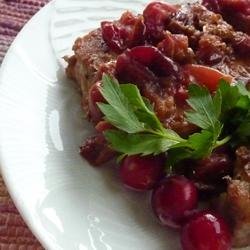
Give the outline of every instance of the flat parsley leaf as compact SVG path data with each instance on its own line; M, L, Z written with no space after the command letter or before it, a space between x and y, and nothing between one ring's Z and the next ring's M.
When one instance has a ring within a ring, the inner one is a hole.
M164 128L158 118L155 114L150 104L146 99L142 97L136 85L132 84L122 84L121 83L120 88L122 92L127 98L132 106L135 113L139 120L144 123L146 128L150 129L162 131L164 130Z
M169 129L165 129L154 112L150 104L141 95L136 85L130 84L119 84L116 80L104 75L101 88L101 92L108 103L99 103L98 105L105 116L105 119L120 130L111 130L104 133L107 140L113 149L121 153L128 155L140 154L144 155L153 154L159 154L166 151L174 145L184 141L177 133Z
M144 128L144 123L140 122L134 111L133 107L126 96L122 92L118 82L110 77L106 75L104 75L102 80L103 84L101 89L101 93L108 103L109 104L98 103L98 106L105 115L105 119L116 127L128 133L135 133L139 132L144 131L145 127Z
M190 135L187 139L182 138L173 130L164 128L162 124L154 112L153 108L149 101L141 96L140 92L136 85L132 84L120 84L114 79L104 74L101 87L101 92L107 102L98 104L106 119L110 123L119 130L109 130L104 132L105 137L111 147L116 151L121 153L121 157L138 154L144 155L159 154L168 151L168 163L174 165L179 161L188 158L197 159L209 156L215 148L228 142L232 137L236 137L241 140L249 140L250 134L250 116L249 112L250 106L250 95L248 90L243 86L230 86L226 81L221 81L215 95L212 96L207 89L198 85L191 84L189 88L189 98L187 101L190 106L190 110L185 113L187 121L194 124L199 127L201 131ZM223 136L224 140L219 138Z
M218 91L220 91L222 96L222 110L220 119L224 124L224 134L229 134L231 137L231 144L234 146L242 143L249 142L250 138L250 113L249 115L250 109L250 92L246 88L244 84L240 82L233 86L231 86L223 80L221 80L219 86Z
M213 99L212 97L207 89L198 85L192 84L191 84L189 88L189 98L187 101L190 106L193 110L185 112L186 117L189 122L194 124L203 129L216 129L218 126L218 122L219 122L218 118L220 114L221 108L221 95L217 93Z
M223 124L221 123L220 118L222 110L222 104L223 102L222 93L220 90L216 92L214 96L212 96L207 89L203 87L198 85L192 84L189 88L189 98L187 101L192 109L189 111L185 112L186 117L189 122L195 124L203 130L199 133L196 133L190 136L187 141L194 150L192 154L192 158L199 158L207 156L212 152L215 147L217 147L217 142L221 134L223 128Z

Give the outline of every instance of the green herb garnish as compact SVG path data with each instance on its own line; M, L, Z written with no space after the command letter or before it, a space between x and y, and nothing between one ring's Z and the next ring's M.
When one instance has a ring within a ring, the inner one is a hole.
M158 154L168 151L169 157L169 164L173 165L179 161L186 158L192 158L196 159L208 156L215 148L224 144L230 140L234 141L234 137L247 139L250 135L250 116L249 112L250 102L250 95L246 88L241 84L237 86L231 86L224 81L220 82L219 87L214 96L211 95L207 89L198 85L191 84L189 88L189 96L188 103L191 109L185 113L187 121L199 127L202 131L190 135L187 139L181 138L174 130L164 128L160 121L154 112L152 106L146 99L142 97L136 85L132 84L120 84L114 79L104 74L102 81L101 92L107 103L97 103L103 113L106 120L118 129L114 130L108 130L104 134L110 146L122 156L139 154L143 155ZM234 118L239 122L236 124L232 123L228 116L232 116L231 111L234 110ZM232 126L234 129L234 133L230 132Z

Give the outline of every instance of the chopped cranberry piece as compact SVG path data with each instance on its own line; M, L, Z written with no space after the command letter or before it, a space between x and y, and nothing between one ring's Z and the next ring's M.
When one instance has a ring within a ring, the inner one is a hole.
M84 143L80 148L80 153L91 165L95 166L99 166L108 161L112 159L116 154L114 151L109 148L103 134L98 134L87 139Z
M116 75L119 81L127 83L127 82L131 82L135 84L143 86L144 84L149 83L156 83L159 81L155 74L146 67L131 57L130 51L126 51L117 58L116 69Z
M245 14L249 14L250 12L250 5L249 0L203 0L202 3L205 6L210 10L216 12L216 13L220 13L224 11L227 12L240 12Z
M234 37L233 46L236 51L237 52L242 56L249 57L250 53L250 36L246 35L242 36L242 35Z
M220 0L220 4L222 7L224 11L240 12L246 14L250 14L250 4L249 0Z
M147 30L147 35L149 39L149 40L156 41L162 40L164 37L164 31L168 23L170 22L171 18L171 14L176 12L177 11L177 7L176 6L165 3L159 2L151 2L145 9L143 13L144 19L145 19L145 23Z
M178 105L183 106L185 103L186 105L186 101L188 98L188 90L186 86L184 85L180 85L179 83L179 86L176 91L175 95L176 101Z
M227 54L227 47L226 43L223 43L219 37L212 35L203 35L199 41L198 49L196 53L199 62L203 64L210 65L214 65L222 61L223 57Z
M202 3L202 4L210 10L216 13L220 13L221 11L221 0L203 0Z
M210 10L221 14L225 20L232 24L235 28L250 34L250 1L248 0L203 0L203 4Z
M177 78L181 75L177 73L179 72L179 68L177 64L160 52L156 47L150 46L140 46L130 49L132 50L127 50L117 58L116 69L116 74L119 80L125 82L132 82L137 84L142 85L146 83L159 83L159 77L173 76Z
M165 38L157 45L158 49L165 55L171 58L174 58L175 52L175 46L176 48L175 42L174 35L170 34L166 34Z
M90 120L95 123L101 120L103 116L103 115L100 110L98 106L97 107L97 102L106 102L100 91L101 82L98 82L93 85L92 86L89 91L88 101L89 115Z
M119 21L109 22L106 21L101 23L102 35L105 42L106 42L110 49L119 54L126 49L138 45L143 44L145 40L146 28L143 22L143 18L141 15L135 16L131 12L127 12L122 15Z
M167 35L166 33L164 40L163 40L159 43L157 47L162 53L168 57L172 58L172 59L181 63L186 63L192 61L192 58L193 54L188 47L188 37L184 35L178 34L174 34L168 33Z
M173 75L177 76L179 70L177 64L169 58L167 57L159 51L156 47L150 46L137 46L139 47L132 48L130 52L131 57L142 64L151 69L156 75L161 76L166 76Z
M100 121L95 127L95 129L99 132L103 132L107 130L114 129L114 126L108 122L106 121Z

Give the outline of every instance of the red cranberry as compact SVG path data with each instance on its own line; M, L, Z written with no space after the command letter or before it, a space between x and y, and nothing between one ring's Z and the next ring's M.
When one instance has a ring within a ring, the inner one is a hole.
M246 14L250 14L250 4L249 0L236 0L238 1L232 0L220 0L220 4L223 8L224 11L236 12L240 12Z
M236 52L242 56L244 56L248 57L250 54L250 36L246 35L242 36L240 35L239 37L235 37L233 42L233 46Z
M231 250L231 234L227 224L221 217L213 213L207 211L203 211L194 215L185 225L182 230L181 237L182 249L185 250Z
M164 157L160 156L127 156L122 162L120 169L120 176L122 181L126 186L135 190L141 191L146 190L153 188L162 176L163 174L164 161Z
M150 40L157 41L162 40L164 37L164 31L168 23L170 22L171 18L171 14L176 12L177 11L177 7L166 3L158 2L151 2L145 9L143 13L144 19L145 24L147 29L147 35Z
M116 66L116 74L118 79L122 81L128 81L133 82L137 84L153 83L160 82L156 76L164 76L175 75L177 78L179 69L177 65L169 58L163 55L156 47L150 46L138 46L124 52L122 55L118 56Z
M216 12L216 13L227 12L234 12L249 13L250 9L250 4L248 0L207 0L203 0L202 3L205 6L210 10Z
M97 102L105 102L105 100L100 91L101 82L97 82L90 88L89 93L88 100L89 114L90 120L96 123L97 122L101 120L103 116L100 110L97 105Z
M160 51L165 55L168 57L172 58L175 61L177 61L181 63L187 63L189 60L189 63L192 59L192 54L189 52L188 47L188 37L184 35L179 34L175 34L167 33L165 36L164 40L161 41L157 46Z
M132 58L144 65L150 68L156 75L161 76L168 76L173 74L176 75L178 74L178 67L171 59L167 57L162 53L155 47L151 46L139 46L132 49L131 48L130 54Z
M116 69L116 75L119 81L124 82L131 82L135 84L142 85L142 86L146 84L147 83L156 83L159 81L155 74L150 70L146 67L131 57L131 55L130 50L126 51L117 58Z
M109 22L105 21L101 23L102 35L103 39L111 49L118 53L120 53L124 48L124 46L120 37L119 30L113 23L114 22Z
M121 53L123 51L127 48L135 46L144 43L146 32L146 28L143 22L143 17L139 15L140 16L135 16L129 12L125 12L120 19L120 20L112 22L108 22L106 21L101 23L102 35L103 39L112 50L117 53Z
M80 148L80 155L86 159L92 166L100 166L110 160L116 155L116 151L111 150L107 143L103 134L98 134L87 139L84 143Z
M184 85L178 85L180 86L176 89L175 98L176 103L180 106L186 105L186 101L188 98L188 90L186 86Z
M208 9L213 11L222 15L224 19L236 28L236 30L240 30L249 34L250 34L250 1L248 0L203 0L203 3Z
M177 228L181 226L189 214L192 210L196 209L198 202L198 195L197 190L193 182L189 180L183 176L172 176L163 180L154 190L152 196L152 206L153 210L160 222L164 225L171 226L169 227Z
M207 182L219 180L224 176L225 176L231 173L232 167L232 161L228 155L224 153L213 153L208 157L203 159L196 162L194 168L194 177L198 180L200 180L204 182Z
M222 44L223 43L217 40L219 39L215 36L211 35L205 35L200 39L199 44L199 46L197 51L196 54L198 61L202 63L202 64L213 65L217 64L218 63L222 60L225 55L225 53L220 47Z
M107 130L115 129L115 127L108 122L106 121L100 121L95 127L95 129L99 132L105 132Z
M212 11L216 13L220 13L221 11L221 0L203 0L202 3L205 7Z

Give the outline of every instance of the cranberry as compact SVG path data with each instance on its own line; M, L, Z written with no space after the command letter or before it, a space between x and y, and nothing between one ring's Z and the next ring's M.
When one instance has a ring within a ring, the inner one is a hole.
M221 14L225 20L231 24L238 30L240 30L250 34L250 1L248 0L203 0L203 3L208 9Z
M231 250L231 234L227 224L221 217L211 212L206 211L202 211L194 215L185 225L182 230L181 237L182 249L185 250Z
M94 122L95 123L101 120L103 116L100 110L97 105L97 102L105 102L105 100L100 91L101 82L97 82L90 88L89 93L88 100L89 114L90 120Z
M220 4L223 8L224 11L236 12L240 12L246 14L250 14L250 4L249 0L236 0L238 1L232 0L220 0Z
M102 35L103 39L112 50L117 53L121 53L123 51L127 48L135 46L144 43L146 32L146 28L143 22L143 18L141 15L135 16L129 12L125 12L120 19L120 20L112 22L108 22L106 21L101 23Z
M86 159L92 166L100 166L113 158L116 154L113 150L111 150L107 143L103 134L98 134L87 139L84 143L80 148L80 155Z
M105 132L106 130L115 129L115 127L113 125L106 121L100 121L95 127L95 129L99 132Z
M237 36L235 37L233 42L233 46L236 52L242 56L244 56L249 57L250 53L250 36L246 35L242 36L243 35L239 35L237 38Z
M157 41L162 40L164 37L164 31L167 25L171 20L171 14L176 12L177 11L177 7L166 3L158 2L151 2L145 9L143 13L144 19L145 24L147 29L147 35L150 40Z
M156 83L159 81L155 74L150 70L146 67L137 61L132 58L129 50L118 56L116 66L116 73L115 73L117 77L120 82L131 82L135 84L143 86L147 83Z
M180 106L182 106L186 104L186 100L188 99L188 90L186 86L184 85L178 85L180 86L176 89L175 98L176 103Z
M167 57L159 51L156 47L150 46L139 46L132 49L131 48L130 54L132 58L149 68L157 75L160 76L168 76L173 74L176 75L178 74L178 67L171 59Z
M221 11L221 0L203 0L202 3L202 4L210 10L216 13L220 13Z
M205 6L210 10L216 12L216 13L227 12L233 12L250 13L250 4L248 0L207 0L203 0L202 3Z
M224 51L220 48L224 45L222 41L218 40L218 39L216 36L212 35L204 35L200 40L198 49L196 53L196 54L199 62L203 63L201 64L214 65L218 63L222 60L225 55L225 51Z
M160 156L144 156L144 157L135 155L137 156L129 156L124 159L120 167L120 176L122 181L126 186L135 190L141 191L150 189L154 187L155 185L163 175L164 157Z
M198 202L198 193L194 183L183 176L171 176L163 180L154 190L152 196L152 206L153 210L160 222L164 225L171 226L169 227L177 228L181 226L189 214L192 210L196 209Z
M235 27L235 29L240 30L249 34L250 34L250 1L248 0L236 0L238 1L232 0L220 0L222 1L221 5L222 9L221 13L225 20L227 21Z
M190 51L188 47L188 37L184 35L167 33L165 36L164 40L161 41L157 46L160 51L165 55L170 58L181 63L186 63L191 61L193 55Z
M195 178L204 182L207 182L219 180L224 176L228 175L231 173L233 164L231 159L228 154L222 153L213 153L208 157L203 159L196 162L194 168L194 176Z
M122 55L118 56L116 66L116 74L119 80L124 81L131 81L138 84L142 84L152 82L159 82L157 76L164 76L175 75L177 78L179 69L177 65L169 58L163 55L156 47L150 46L140 46L132 48L131 50L126 50Z

